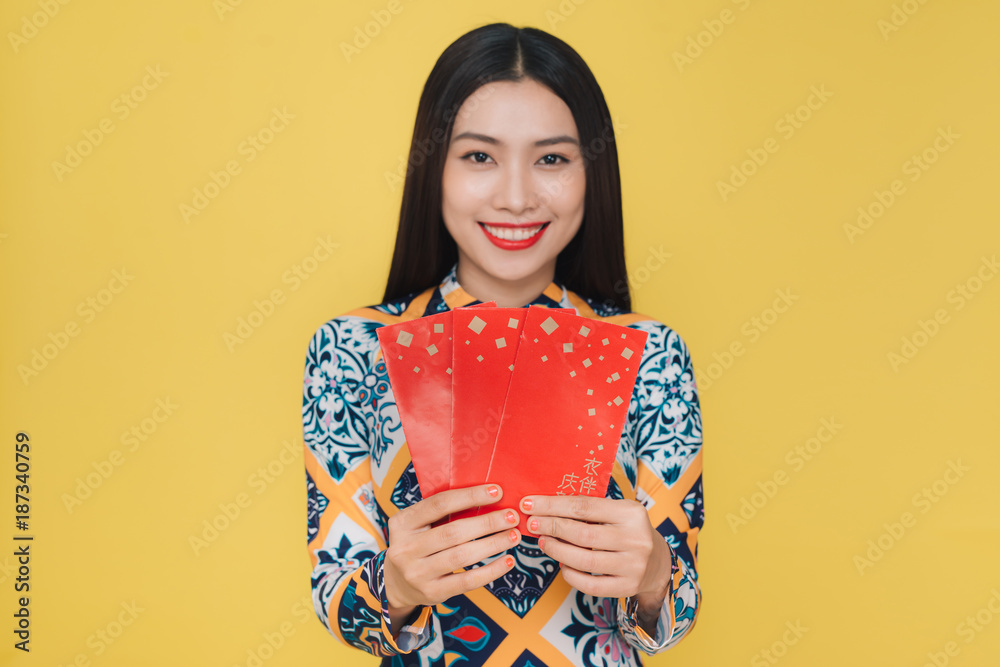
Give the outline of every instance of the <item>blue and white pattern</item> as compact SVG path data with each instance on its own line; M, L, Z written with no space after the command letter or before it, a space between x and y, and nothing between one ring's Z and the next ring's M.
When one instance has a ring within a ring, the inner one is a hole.
M359 389L367 372L370 349L366 350L358 341L367 339L356 317L332 320L321 327L314 336L308 349L307 372L304 381L303 420L305 441L314 455L323 465L332 479L339 482L345 474L369 455L370 431L363 408L358 401Z
M306 470L307 500L307 540L312 541L319 531L319 526L320 516L324 511L328 504L328 500L317 488L311 476Z
M558 563L552 558L544 554L538 547L536 538L524 535L520 543L506 552L515 558L515 567L501 577L484 586L509 609L522 618L527 614L549 586L558 574ZM488 559L479 565L485 565L495 559Z
M619 631L617 615L617 605L614 600L607 598L596 598L573 590L541 631L542 636L559 648L572 664L586 667L609 666L634 666L642 664L637 649L629 643Z
M636 440L643 443L641 458L660 475L668 486L672 486L681 476L701 450L702 426L696 398L696 390L690 355L682 339L664 324L653 322L642 322L632 326L649 333L635 389L641 406L641 414L637 416Z

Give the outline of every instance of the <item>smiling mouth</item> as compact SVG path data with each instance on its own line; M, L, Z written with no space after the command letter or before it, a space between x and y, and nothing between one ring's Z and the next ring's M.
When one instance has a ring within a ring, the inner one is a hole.
M490 235L500 239L511 241L519 241L529 239L538 234L549 222L528 226L504 226L494 225L478 222Z

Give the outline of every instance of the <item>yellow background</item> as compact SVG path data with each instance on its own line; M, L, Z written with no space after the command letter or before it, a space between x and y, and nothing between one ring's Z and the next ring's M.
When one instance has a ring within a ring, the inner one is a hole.
M329 317L381 300L402 196L387 180L406 156L420 90L440 51L468 29L493 21L540 27L568 41L592 67L615 117L635 310L667 322L688 341L699 376L703 412L706 522L700 541L701 613L691 636L647 664L766 665L765 649L783 665L922 665L931 653L952 665L995 665L1000 649L1000 612L998 444L1000 281L982 261L998 254L998 4L989 0L804 2L789 0L718 0L677 3L400 1L401 10L349 61L341 51L387 2L289 2L185 0L166 3L9 0L2 5L0 136L2 311L2 608L0 664L26 665L246 665L271 632L287 636L265 665L376 664L328 635L310 609L300 411L302 371L309 337ZM31 436L32 653L13 650L14 436L23 429ZM180 210L231 160L240 171L187 222ZM241 345L224 337L276 290L283 299ZM189 541L239 497L250 504L198 553ZM117 451L120 465L81 503L67 508L64 498ZM772 139L767 161L724 199L717 185ZM845 230L898 179L902 194L858 236ZM17 370L74 322L80 328L35 376ZM114 127L71 172L52 167L103 123ZM275 107L293 116L252 161L243 141L269 125ZM298 285L288 272L313 254L321 237L338 248ZM794 452L820 433L823 418L843 426L798 468ZM133 622L109 645L97 638L123 613ZM914 181L906 163L925 152L936 161ZM121 436L145 423L150 435L131 452ZM798 298L781 314L768 313L780 289ZM890 362L914 336L922 346L903 364ZM796 111L805 119L790 137L777 123ZM857 564L879 539L889 550L866 566ZM660 247L671 257L655 271L640 270ZM746 524L735 523L744 501L760 505ZM907 511L914 519L894 537L885 531ZM959 307L957 284L980 289ZM934 139L951 128L952 142L936 154ZM945 482L950 460L969 469ZM808 109L812 86L830 96ZM158 423L157 400L177 406ZM145 98L124 116L122 97ZM787 623L809 629L800 638L786 633ZM90 313L87 298L107 302ZM279 471L263 483L257 470Z

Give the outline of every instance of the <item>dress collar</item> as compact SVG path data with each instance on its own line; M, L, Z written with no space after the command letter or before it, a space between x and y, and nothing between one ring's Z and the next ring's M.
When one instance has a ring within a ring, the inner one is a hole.
M457 281L457 262L455 262L439 285L439 291L448 308L451 309L481 302L466 292ZM566 288L552 280L539 296L532 300L529 304L537 304L552 307L563 307L572 308Z

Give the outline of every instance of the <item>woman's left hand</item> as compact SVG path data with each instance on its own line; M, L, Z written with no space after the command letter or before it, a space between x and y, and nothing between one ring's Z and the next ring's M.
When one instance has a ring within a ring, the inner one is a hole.
M530 496L523 498L520 507L527 516L528 534L540 536L539 547L546 554L560 563L566 583L586 594L599 597L630 597L639 594L642 606L661 605L671 583L671 548L654 528L643 505L634 500L601 498L586 496L558 496Z

